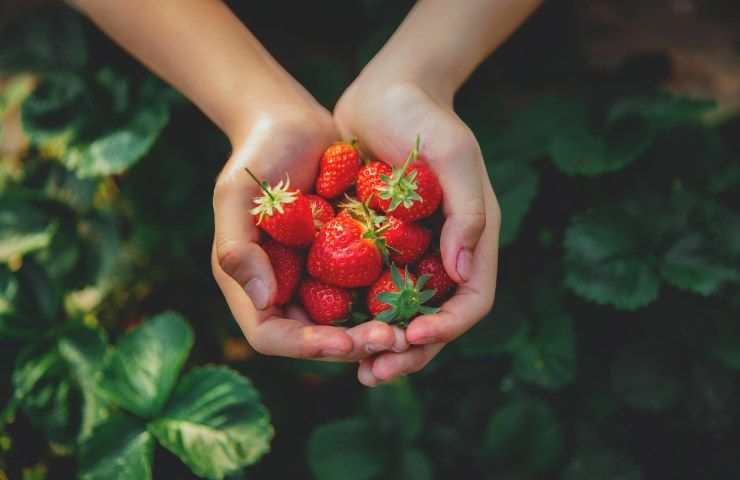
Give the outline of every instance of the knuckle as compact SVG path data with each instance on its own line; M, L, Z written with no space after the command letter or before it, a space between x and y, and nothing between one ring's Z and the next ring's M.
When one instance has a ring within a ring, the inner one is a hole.
M239 269L241 262L235 243L230 241L221 241L216 248L217 265L225 272L230 275L234 273Z
M299 346L298 351L300 356L306 358L317 358L321 357L322 352L319 346L315 340L317 336L314 327L303 327L298 335L298 344Z

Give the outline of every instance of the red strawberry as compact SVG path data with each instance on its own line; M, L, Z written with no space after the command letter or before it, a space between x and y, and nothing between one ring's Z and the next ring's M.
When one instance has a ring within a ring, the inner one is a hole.
M305 256L301 254L297 251L282 245L273 240L269 239L262 246L269 258L274 271L277 284L277 291L275 300L275 304L282 305L288 302L293 295L300 279L305 263Z
M428 287L436 291L435 295L429 300L433 302L440 299L455 286L455 282L450 278L445 269L442 262L441 256L439 252L431 252L421 259L416 268L417 275L429 275Z
M442 194L441 186L436 176L427 164L417 160L419 153L419 137L417 136L415 148L410 154L402 167L394 167L390 176L386 174L381 175L382 185L378 187L378 202L382 210L398 218L409 221L416 221L431 215L437 208L441 202Z
M335 143L324 152L320 160L319 173L316 182L316 190L317 194L325 198L332 198L337 197L347 191L356 177L361 167L361 160L359 152L353 143Z
M307 278L301 282L298 290L301 301L312 320L316 323L322 325L329 325L339 323L349 319L352 315L352 310L353 296L349 289L327 284L315 279Z
M264 193L263 196L252 198L256 206L249 211L255 216L256 223L275 240L284 245L292 247L306 247L311 244L315 235L314 222L309 200L298 190L290 191L289 186L290 181L286 174L285 185L282 180L274 187L270 187L266 180L259 181L249 169L246 170L258 184Z
M317 232L323 225L334 217L334 210L329 202L325 199L317 195L309 194L304 194L310 203L315 228Z
M378 201L378 188L384 185L380 175L390 176L393 173L391 167L382 162L375 161L368 164L361 169L357 177L356 184L356 191L358 199L363 202L367 202L372 194L372 198L369 204L370 208L380 210L380 205Z
M381 274L384 258L388 255L384 240L380 236L383 230L378 228L369 217L348 210L348 213L339 215L324 225L317 235L309 253L307 268L310 274L323 282L344 287L357 287L371 285Z
M369 290L367 297L367 303L369 311L376 319L388 323L395 323L404 328L409 321L420 313L425 314L436 313L439 309L423 305L427 301L435 294L434 290L421 290L429 278L427 275L417 278L407 270L400 272L394 264L390 269L385 271Z
M380 235L384 238L389 251L391 260L397 265L404 266L415 262L427 249L432 239L432 231L418 224L389 216L386 223L390 227Z

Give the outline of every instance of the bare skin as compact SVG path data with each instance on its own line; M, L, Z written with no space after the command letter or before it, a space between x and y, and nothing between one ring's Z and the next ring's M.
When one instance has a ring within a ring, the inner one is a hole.
M234 151L218 178L214 192L215 227L212 260L213 274L250 345L263 354L360 363L358 379L367 386L421 369L441 348L480 320L492 307L495 290L500 212L475 136L454 112L452 103L455 93L481 61L500 45L534 10L542 0L472 0L464 2L420 0L391 39L341 97L333 116L281 67L230 10L219 0L108 0L78 0L78 7L125 49L193 101L229 137ZM299 305L274 306L276 279L265 252L258 246L259 232L244 210L259 188L245 173L244 166L273 183L289 172L292 185L309 191L316 174L321 151L338 137L359 137L362 149L373 157L396 164L405 158L417 133L423 138L421 154L441 179L444 193L443 211L446 218L441 237L442 259L448 273L460 286L437 314L417 317L405 332L375 320L350 329L313 324Z

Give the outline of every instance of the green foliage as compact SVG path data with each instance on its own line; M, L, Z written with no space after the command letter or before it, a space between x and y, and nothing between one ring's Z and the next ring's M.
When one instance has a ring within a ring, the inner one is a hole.
M737 468L740 377L740 162L738 118L717 119L712 100L687 98L664 90L645 72L594 70L569 64L566 72L549 70L572 48L561 29L567 13L544 12L487 63L456 98L456 109L478 138L502 212L498 289L493 311L440 353L422 372L369 389L358 388L352 365L264 358L251 352L213 283L208 261L212 238L212 182L229 152L228 141L184 100L143 70L70 8L47 6L29 12L0 33L0 142L18 108L28 148L0 152L0 478L45 478L60 474L86 479L208 478L425 479L437 478L560 479L729 478ZM263 27L264 18L285 18L279 4L255 4L255 31L288 36L266 40L290 72L323 104L331 108L351 80L388 39L414 2L363 0L354 4L312 4L343 37L335 50L305 40L303 33ZM556 59L544 66L531 58L535 51Z
M100 388L108 398L126 410L142 418L152 418L159 414L170 395L194 341L192 330L186 322L176 314L170 312L158 316L142 326L124 334L118 341L107 368Z
M559 457L562 451L563 435L562 429L547 404L537 399L528 399L524 398L508 403L493 413L487 425L483 442L483 449L489 462L494 465L503 465L512 472L520 472L526 476L538 474L550 467Z
M193 370L182 378L161 416L147 427L161 444L174 453L198 475L209 478L221 478L239 471L245 466L254 463L268 451L273 431L266 408L260 403L259 395L248 380L227 367L201 367Z

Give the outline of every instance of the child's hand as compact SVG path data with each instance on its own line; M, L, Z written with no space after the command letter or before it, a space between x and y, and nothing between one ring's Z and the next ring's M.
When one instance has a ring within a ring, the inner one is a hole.
M446 343L456 338L488 313L493 303L496 280L500 210L485 168L479 146L473 134L454 112L451 103L442 95L436 98L412 81L387 82L392 76L385 73L377 75L369 68L355 82L341 98L335 110L335 120L343 138L360 138L360 147L372 158L395 164L402 164L413 145L416 134L421 136L421 158L429 164L438 176L443 189L443 213L446 218L441 235L441 253L446 272L460 284L455 295L445 303L438 314L420 316L410 323L405 333L407 341L413 346L406 353L385 353L361 361L358 376L363 384L370 386L398 375L413 372L423 368Z
M317 172L320 154L337 137L331 117L327 111L311 103L304 108L295 102L283 108L275 107L257 117L249 127L247 137L239 145L219 176L214 192L215 234L212 259L213 273L236 319L253 348L264 354L304 358L320 358L338 361L356 361L371 354L390 349L403 352L407 346L402 332L375 320L350 329L313 324L299 305L271 306L276 292L275 276L267 255L259 245L260 232L249 212L253 197L259 194L259 188L246 172L245 167L274 183L289 174L292 186L307 192L311 189Z

